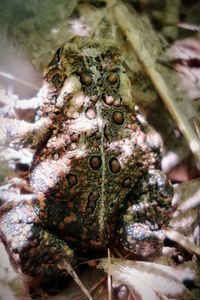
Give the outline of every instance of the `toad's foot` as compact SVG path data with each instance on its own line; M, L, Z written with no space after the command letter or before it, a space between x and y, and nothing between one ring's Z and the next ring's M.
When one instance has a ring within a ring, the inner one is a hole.
M126 212L123 216L123 220L119 232L122 244L129 250L135 254L141 256L148 256L154 253L162 247L163 236L163 230L168 224L171 211L171 201L173 194L172 186L165 176L161 171L152 169L144 176L142 178L127 197L128 205Z

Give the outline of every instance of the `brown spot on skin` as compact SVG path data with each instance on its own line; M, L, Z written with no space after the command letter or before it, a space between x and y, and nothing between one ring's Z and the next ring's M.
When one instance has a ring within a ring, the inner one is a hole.
M118 67L116 67L116 64L112 64L111 62L110 67L110 71L115 72L118 70Z
M70 215L65 217L64 219L64 223L69 223L73 222L77 220L77 218L76 214L75 214L71 212Z
M85 113L86 113L86 117L89 119L92 119L96 118L96 112L94 108L88 108Z
M121 179L117 177L114 179L115 183L120 184L121 183Z
M66 228L65 227L64 223L60 223L58 227L60 231L62 231Z
M73 133L71 136L71 140L72 142L76 142L77 141L79 136L78 135L77 133Z
M86 185L87 181L84 175L85 174L80 174L82 175L79 175L79 183L81 184L85 183Z
M67 177L67 179L69 187L71 187L77 184L78 182L77 176L74 174L69 174L65 177Z
M78 67L76 73L79 75L83 74L82 73L82 68L80 67Z
M93 202L97 201L100 195L99 194L97 191L94 191L90 192L88 196L88 200L89 202Z
M96 103L98 100L98 96L96 95L94 95L91 97L92 101Z
M71 209L74 208L74 202L73 201L69 201L65 204L67 204L67 207Z
M99 139L101 138L101 134L98 130L95 134L96 138Z
M101 249L104 245L103 246L102 242L94 241L93 240L89 241L89 242L92 248L93 247L97 249Z
M115 84L118 80L118 75L115 73L113 73L109 75L108 78L108 79L111 84Z
M68 57L67 59L69 64L73 64L75 61L76 60L72 57Z
M42 223L41 219L42 220L47 218L47 213L44 211L40 211L39 217L40 215L40 220Z
M90 165L93 170L97 170L101 167L102 163L102 160L100 156L93 156L92 158L91 156L89 163L90 161Z
M68 241L73 242L77 241L76 240L76 238L70 237L65 235L64 237L63 235L63 239L68 242ZM71 255L71 252L68 251L69 254L67 255ZM70 250L68 249L67 248L65 253L67 254L67 250Z
M77 147L78 146L74 143L71 143L69 147L69 151L70 149L71 151L76 149Z
M93 147L98 148L99 146L99 144L97 140L94 140L92 143Z
M83 228L82 232L81 237L83 240L87 237L88 231L88 229L84 227Z
M107 140L109 140L110 136L110 132L107 126L105 124L104 131L104 135Z
M121 167L120 163L119 162L116 158L112 158L109 162L110 170L114 173L118 173L120 171Z
M79 194L80 192L80 188L78 187L72 187L69 192L70 194L70 195L74 196Z
M90 138L94 136L95 133L90 129L88 130L87 130L86 134L85 132L86 137Z
M84 74L81 79L82 80L82 84L83 83L86 85L90 85L92 83L92 79L91 76L90 76L86 74Z
M93 210L91 209L93 208L88 207L86 210L86 212L90 215L91 215Z
M127 178L125 178L123 182L123 186L126 187L130 187L131 183L131 178L129 177Z
M55 194L55 198L58 199L63 195L59 192Z
M44 208L45 208L46 204L45 200L45 196L43 195L39 195L38 198L39 204L41 209Z
M120 100L118 99L114 101L114 106L119 107L121 104Z
M113 119L116 124L121 125L124 123L124 114L123 113L119 111L115 111L113 114Z
M114 62L117 62L119 59L119 57L114 53L113 52L113 57L112 58Z
M106 94L104 101L107 105L112 105L114 102L114 98L111 96L107 96Z

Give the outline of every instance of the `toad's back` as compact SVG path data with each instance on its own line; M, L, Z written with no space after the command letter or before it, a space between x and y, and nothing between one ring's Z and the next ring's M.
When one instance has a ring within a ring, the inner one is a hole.
M53 122L51 133L36 154L32 168L31 183L36 193L40 195L39 210L37 209L39 219L63 238L68 241L79 241L83 248L94 247L102 247L111 236L119 210L124 204L125 196L133 189L134 185L149 168L154 166L157 154L151 151L153 147L147 133L150 128L146 125L139 122L133 109L133 105L130 93L130 84L121 67L118 51L114 46L94 42L80 38L63 46L58 52L46 71L41 94L44 100L38 113L40 117L49 115Z

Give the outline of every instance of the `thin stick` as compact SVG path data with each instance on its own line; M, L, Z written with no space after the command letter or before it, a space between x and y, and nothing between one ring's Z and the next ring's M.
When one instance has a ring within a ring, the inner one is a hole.
M112 9L114 13L117 22L124 32L131 45L144 68L146 73L149 77L159 95L165 104L178 126L188 143L191 150L195 156L197 160L200 160L200 143L195 133L187 119L180 109L166 83L160 73L156 69L156 65L155 60L149 51L146 49L142 34L142 24L140 20L140 31L137 25L139 22L139 18L130 12L126 6L113 0L107 0L108 5L112 5Z
M200 26L195 24L185 23L178 23L177 26L184 29L194 31L200 32Z
M181 234L175 231L170 230L166 230L168 231L165 231L166 237L174 241L191 253L196 253L194 254L200 255L200 247L194 244L187 240L187 238Z
M110 271L111 259L110 254L110 250L108 247L108 300L112 300L112 296L111 289L112 291L111 282L111 275Z
M76 273L72 267L67 261L63 259L63 260L59 265L58 263L58 267L59 269L67 271L67 273L69 273L74 280L81 289L85 295L86 295L89 300L93 300L93 299L90 294L88 290L83 284Z
M39 90L39 87L36 86L22 79L18 78L11 74L6 72L0 71L0 76L1 76L10 80L12 80L24 85L25 85L37 91Z

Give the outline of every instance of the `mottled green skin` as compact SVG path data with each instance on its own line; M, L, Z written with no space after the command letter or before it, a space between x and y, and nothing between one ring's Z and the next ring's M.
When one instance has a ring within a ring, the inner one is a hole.
M160 145L158 136L153 130L134 110L130 90L130 84L122 69L118 49L111 45L81 38L77 38L64 45L57 53L45 72L44 83L39 95L40 99L40 108L37 113L38 122L44 118L51 124L45 131L40 129L35 130L34 143L36 150L30 171L30 183L33 190L33 195L22 195L18 202L13 195L1 208L1 235L12 260L20 267L24 273L34 276L57 276L67 271L60 270L63 259L72 264L76 262L75 254L93 250L104 250L108 247L113 247L118 236L126 248L142 256L147 256L152 254L162 246L154 233L158 232L168 225L171 208L172 188L170 183L162 172L158 170L160 161ZM29 135L23 136L23 144L33 144L33 130Z

